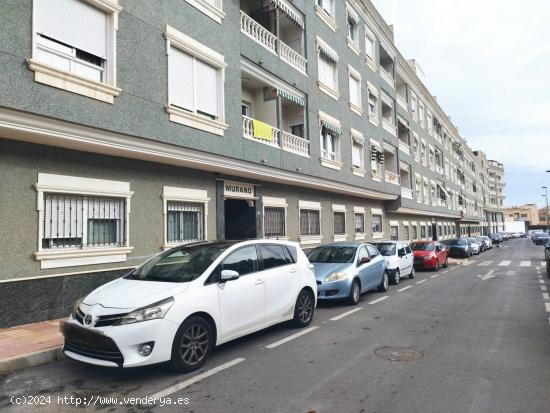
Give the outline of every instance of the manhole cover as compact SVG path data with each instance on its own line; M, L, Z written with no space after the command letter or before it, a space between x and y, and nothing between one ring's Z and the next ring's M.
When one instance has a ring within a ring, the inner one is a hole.
M424 357L423 353L409 348L399 347L383 347L376 350L375 353L378 357L391 361L405 361L409 362L418 360Z

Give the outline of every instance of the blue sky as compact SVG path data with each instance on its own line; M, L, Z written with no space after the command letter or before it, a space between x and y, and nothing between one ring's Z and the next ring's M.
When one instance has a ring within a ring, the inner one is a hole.
M416 58L425 75L422 79L439 102L472 148L485 151L488 157L504 163L506 173L505 206L534 202L541 206L545 203L541 186L550 186L550 173L545 173L550 167L550 23L550 0L372 0L388 24L394 24L395 42L405 59Z

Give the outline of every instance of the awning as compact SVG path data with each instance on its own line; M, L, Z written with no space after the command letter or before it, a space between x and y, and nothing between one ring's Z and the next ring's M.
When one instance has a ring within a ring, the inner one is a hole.
M304 22L303 17L293 10L291 6L287 4L284 0L271 0L274 5L281 11L292 21L303 29L304 27Z
M342 132L341 127L335 125L323 119L321 119L321 125L325 127L327 129L339 135L341 135Z
M336 53L335 52L320 44L318 44L319 51L323 54L329 59L336 63L338 62L338 57Z
M299 105L300 106L305 107L305 99L301 97L295 95L289 92L285 91L286 90L277 89L277 95L283 98L293 102Z

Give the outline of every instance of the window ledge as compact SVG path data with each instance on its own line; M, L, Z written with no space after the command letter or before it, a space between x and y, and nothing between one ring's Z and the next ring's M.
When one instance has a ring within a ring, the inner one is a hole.
M372 176L372 180L378 182L382 182L382 176L378 174L373 174Z
M347 241L347 235L345 234L337 234L339 235L334 235L333 239L335 243L336 242L343 242Z
M357 114L358 116L362 116L363 112L363 110L358 106L351 102L349 102L349 104L350 110Z
M326 23L333 32L336 32L337 28L337 26L336 21L323 10L319 5L315 5L316 14L322 21Z
M204 0L184 0L188 3L216 22L221 24L226 15L224 11L219 8L212 5L208 2Z
M223 122L210 119L204 116L198 115L173 106L168 105L166 108L166 112L170 115L169 120L173 122L215 134L220 136L224 136L224 132L228 125Z
M127 261L127 254L132 253L133 247L113 247L111 248L91 247L86 249L44 250L35 252L35 259L41 262L41 269L57 268L109 263L122 262Z
M383 239L384 237L383 233L373 233L373 239Z
M355 234L355 240L358 241L364 241L366 238L365 234Z
M299 237L299 241L301 245L313 245L318 244L322 242L323 236L321 235L318 235L314 236L301 236Z
M318 81L318 86L321 91L337 101L339 100L340 95L338 92L327 85L320 81Z
M34 72L34 81L64 90L112 104L114 103L114 97L120 95L121 89L109 85L105 83L93 81L66 71L58 69L49 65L44 64L33 59L27 59L27 63L30 70Z
M378 71L377 70L375 62L369 57L367 56L365 59L366 62L368 67L374 72Z
M376 117L370 116L369 117L369 122L377 127L379 127L380 123L378 119Z
M364 177L365 175L365 170L363 168L359 168L354 166L352 168L352 173L357 176Z
M360 49L357 43L352 40L349 38L347 38L347 43L349 47L355 54L360 55Z
M323 166L333 169L337 170L341 170L343 163L338 161L329 160L329 159L320 158L321 164Z

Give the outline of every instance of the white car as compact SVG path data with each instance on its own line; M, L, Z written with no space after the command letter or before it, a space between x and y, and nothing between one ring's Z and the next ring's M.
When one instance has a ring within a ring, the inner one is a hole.
M298 244L285 241L256 240L240 242L202 242L176 247L155 256L125 276L103 285L75 303L72 315L61 327L65 339L63 351L69 358L96 365L117 367L134 367L169 361L174 369L185 372L200 368L205 362L213 347L286 320L293 320L296 326L304 327L310 324L315 310L317 290L316 280L310 263Z
M412 280L415 276L414 259L413 253L408 242L396 241L383 241L379 242L373 243L378 249L381 255L384 256L386 263L386 267L390 275L390 283L393 285L398 285L402 276L409 276Z

